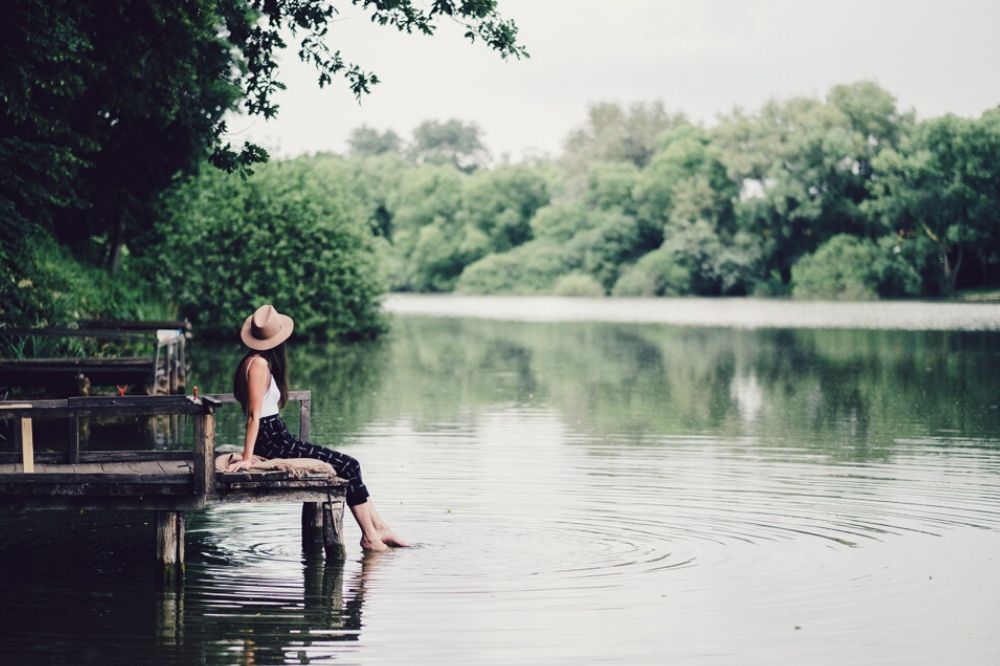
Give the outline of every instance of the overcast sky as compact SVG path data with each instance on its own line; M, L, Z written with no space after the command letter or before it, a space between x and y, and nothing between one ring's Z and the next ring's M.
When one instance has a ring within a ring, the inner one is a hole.
M281 106L277 120L234 118L230 121L231 140L253 139L281 157L326 150L344 151L349 130L363 124L382 130L391 128L405 137L423 120L456 118L480 124L494 157L506 153L512 158L558 151L567 132L583 123L588 105L598 101L634 102L660 99L670 108L707 123L737 105L753 110L770 97L823 96L832 85L864 79L875 80L897 97L901 107L927 117L950 112L973 116L1000 103L1000 0L499 0L501 14L515 20L532 58L504 61L481 44L469 44L456 26L446 22L435 37L399 34L392 29L374 25L348 5L330 31L330 47L341 49L346 59L376 72L382 81L358 104L342 79L321 91L311 68L298 62L291 48L281 58L281 78L289 87L277 98Z

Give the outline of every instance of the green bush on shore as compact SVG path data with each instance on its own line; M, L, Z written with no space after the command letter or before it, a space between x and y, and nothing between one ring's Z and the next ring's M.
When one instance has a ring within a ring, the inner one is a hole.
M247 180L209 169L171 191L165 200L153 247L145 254L145 268L162 290L176 298L181 315L189 317L201 333L232 338L246 316L261 304L270 303L295 318L297 334L315 338L370 338L385 328L378 304L385 285L377 260L376 244L358 201L334 178L328 178L321 167L299 161L268 164Z
M891 242L877 244L869 240L842 234L833 237L813 253L802 258L792 268L793 294L794 298L818 298L840 300L871 300L880 296L895 297L917 295L920 288L920 276L909 264L900 258Z

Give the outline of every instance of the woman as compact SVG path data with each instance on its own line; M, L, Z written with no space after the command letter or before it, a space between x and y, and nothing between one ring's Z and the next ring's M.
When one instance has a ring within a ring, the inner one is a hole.
M241 339L249 349L237 367L234 376L234 393L247 417L245 440L242 459L230 464L226 470L233 472L249 468L254 454L266 458L315 458L329 463L339 477L348 482L346 500L362 532L361 545L364 550L382 551L391 546L404 547L410 545L397 537L381 518L369 498L369 494L363 482L358 461L347 455L297 439L291 435L279 416L279 409L287 403L287 357L284 343L292 333L294 323L291 317L281 314L271 305L263 305L247 318L241 330Z

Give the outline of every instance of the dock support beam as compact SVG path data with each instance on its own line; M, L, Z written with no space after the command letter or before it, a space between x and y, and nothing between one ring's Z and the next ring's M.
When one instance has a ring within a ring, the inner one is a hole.
M303 550L308 554L313 552L323 545L323 515L320 502L304 502L302 508L301 533Z
M340 561L346 559L346 550L344 541L343 522L344 503L340 501L329 501L322 504L323 543L328 562L335 560Z
M155 516L157 562L163 574L163 579L165 583L173 585L179 582L183 573L184 561L184 513L177 511L157 511Z
M326 502L304 502L302 509L302 543L303 549L307 554L315 552L321 545L328 561L343 561L346 556L343 531L343 515L344 505L343 501L334 500Z

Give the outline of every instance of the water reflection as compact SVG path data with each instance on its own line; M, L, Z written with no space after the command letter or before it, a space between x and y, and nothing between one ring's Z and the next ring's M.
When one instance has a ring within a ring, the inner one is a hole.
M31 515L1 517L0 661L127 662L154 652L164 660L198 663L440 663L443 654L454 663L775 663L997 661L1000 614L1000 587L1000 338L996 333L699 329L652 325L593 323L517 323L457 319L399 318L386 341L353 347L293 345L292 385L313 390L313 438L358 457L383 514L423 546L375 560L362 559L349 533L349 561L331 570L300 549L298 507L221 507L193 516L188 525L188 567L181 591L157 591L151 577L151 528L134 517ZM195 381L204 392L226 391L238 348L196 346ZM238 442L242 425L236 408L220 413L221 443Z

